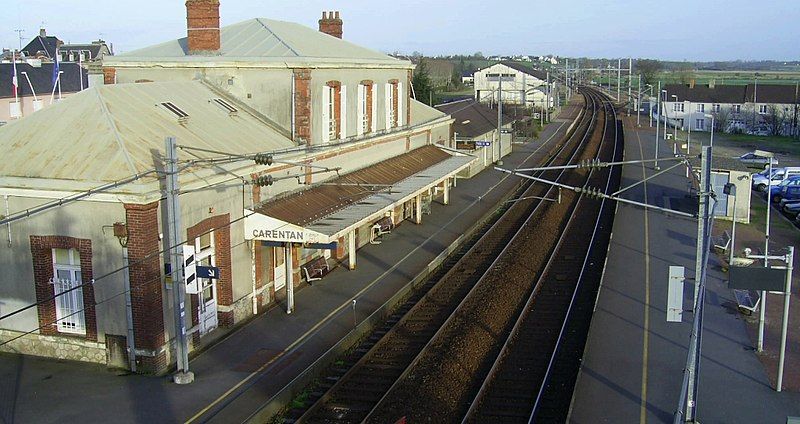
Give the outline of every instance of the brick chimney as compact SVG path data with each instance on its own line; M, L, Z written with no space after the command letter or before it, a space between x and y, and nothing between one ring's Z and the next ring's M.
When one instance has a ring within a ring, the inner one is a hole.
M187 23L188 45L189 54L206 54L215 52L220 49L220 39L219 0L187 0L185 4L187 11Z
M319 31L335 37L341 39L343 34L343 22L338 11L324 12L323 10L322 15L322 19L319 20Z

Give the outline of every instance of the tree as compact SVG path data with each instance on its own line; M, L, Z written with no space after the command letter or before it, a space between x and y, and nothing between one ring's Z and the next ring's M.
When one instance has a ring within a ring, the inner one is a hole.
M767 108L767 113L763 117L764 121L768 128L772 136L777 136L782 134L783 127L788 121L786 113L778 105L770 104Z
M428 68L425 59L421 59L413 73L412 83L417 100L432 106L431 101L433 93L434 93L433 84L430 77Z
M714 130L722 132L727 132L730 121L731 115L731 110L728 108L724 108L720 107L720 110L716 112L711 112L714 117L714 123L715 127Z
M639 59L636 63L636 69L642 76L643 84L652 84L656 81L658 73L663 69L663 65L660 61L656 60L648 59Z

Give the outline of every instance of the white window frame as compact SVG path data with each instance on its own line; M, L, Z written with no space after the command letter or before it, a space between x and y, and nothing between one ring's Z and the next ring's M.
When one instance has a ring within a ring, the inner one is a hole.
M767 114L768 112L768 105L766 104L762 104L760 105L759 106L759 114Z
M719 113L721 109L721 105L719 104L713 104L712 107L712 111L716 113Z
M322 108L322 125L323 131L321 131L322 139L323 143L328 143L333 139L332 134L331 127L335 126L334 105L333 103L335 98L333 88L327 85L323 85Z
M372 89L372 106L370 126L370 131L374 133L377 129L377 121L378 111L377 106L378 100L377 102L378 84L373 82Z
M696 124L695 129L700 130L705 130L705 119L703 118L697 118L695 124Z
M340 115L339 122L338 135L337 139L343 140L347 138L347 86L341 84L340 89Z
M363 136L369 129L370 123L368 120L369 115L367 110L368 100L368 91L367 86L363 84L358 84L357 95L357 136Z
M394 128L394 124L395 112L393 107L394 99L394 95L393 84L389 83L386 83L385 103L386 115L386 129L389 130Z
M741 113L741 105L737 104L731 106L731 109L733 113Z
M81 268L80 263L80 253L75 249L55 249L51 249L53 262L53 278L50 283L54 285L56 321L57 331L61 333L79 334L86 335L85 315L83 297ZM57 250L66 250L68 254L69 264L57 263ZM59 273L68 278L62 278Z
M403 83L398 81L397 86L398 107L397 110L397 126L401 128L404 124L404 101L405 97L403 94Z
M696 105L696 112L703 113L705 112L705 105L704 103L700 103Z

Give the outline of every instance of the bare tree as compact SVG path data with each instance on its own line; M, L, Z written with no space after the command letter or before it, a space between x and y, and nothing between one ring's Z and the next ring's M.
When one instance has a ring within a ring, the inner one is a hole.
M767 106L767 113L762 117L767 125L771 135L776 136L781 135L783 130L784 125L787 121L787 117L782 108L774 103Z
M724 108L720 107L719 111L713 112L712 115L714 118L714 123L715 127L714 130L723 132L727 132L730 122L731 116L731 112L730 108Z
M663 65L660 61L656 60L648 59L640 59L636 61L636 69L642 76L643 84L651 84L655 82L657 78L658 73L663 69Z

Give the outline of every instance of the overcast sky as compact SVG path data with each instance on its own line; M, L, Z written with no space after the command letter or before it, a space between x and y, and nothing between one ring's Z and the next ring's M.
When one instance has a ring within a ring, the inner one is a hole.
M609 57L646 57L671 60L746 60L757 59L800 60L800 7L795 0L661 0L613 1L568 0L562 1L523 0L471 0L449 1L422 0L279 1L221 0L222 26L257 17L297 22L315 28L323 10L340 10L344 21L344 39L383 52L421 52L427 55L481 52L485 54L554 54L566 56ZM19 43L15 29L24 28L24 44L37 33L43 20L48 32L67 42L86 42L100 37L112 43L118 53L185 36L185 6L182 0L91 1L85 0L0 0L4 14L0 44L5 47L16 47Z

